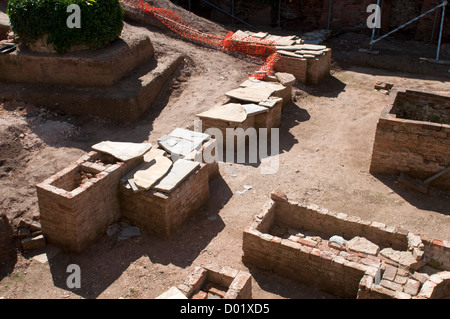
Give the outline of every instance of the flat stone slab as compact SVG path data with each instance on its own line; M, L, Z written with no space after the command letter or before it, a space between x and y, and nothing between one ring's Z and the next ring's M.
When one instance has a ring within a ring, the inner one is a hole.
M240 87L244 87L265 88L273 89L275 92L284 90L286 88L283 85L275 82L268 82L255 79L249 79L241 83Z
M297 58L303 58L303 56L289 51L283 50L277 50L277 53L287 56Z
M158 140L158 144L165 150L173 156L181 158L185 157L189 154L194 150L200 148L203 142L203 139L199 139L189 140L182 138L175 137L168 135L164 135Z
M175 128L169 135L172 137L179 138L187 140L194 142L200 141L202 142L206 141L210 139L210 135L203 133L180 128Z
M367 254L376 256L379 252L380 249L378 245L375 244L363 237L359 237L357 236L350 240L346 243L348 249L355 252L359 252Z
M300 51L295 51L295 54L302 55L309 55L318 56L323 55L323 51L304 50L298 50Z
M242 87L235 89L225 93L228 97L243 101L249 102L258 103L263 100L267 99L277 90L273 88L269 87Z
M410 252L406 251L398 251L391 248L386 248L380 251L380 256L396 263L403 267L408 268L415 270L416 270L423 266L423 261L417 261Z
M189 161L190 160L178 159L173 165L167 175L153 186L152 188L161 191L168 193L172 191L190 175L200 164L199 162Z
M145 162L149 162L155 158L160 156L164 156L168 153L166 151L158 148L152 148L151 150L144 154L144 158L143 156Z
M118 159L122 161L127 161L132 159L143 155L152 148L152 143L139 143L121 142L117 142L105 141L94 145L92 147L94 150L111 155Z
M156 156L149 162L144 162L143 164L139 165L138 170L134 173L133 178L135 185L146 190L150 189L153 185L166 175L174 163L168 158L164 156Z
M289 73L281 72L277 72L276 71L275 76L280 83L285 86L288 85L292 85L296 80L295 76Z
M273 108L278 102L282 101L282 98L272 97L269 98L265 100L262 100L259 104L259 106L261 106L269 108Z
M188 299L177 287L173 286L168 290L157 297L154 299Z
M214 107L208 110L197 115L198 117L203 118L207 118L214 119L231 122L241 123L245 121L247 117L246 109L240 104L234 103L227 103L229 104L219 105Z
M256 104L246 104L242 105L247 113L248 116L250 116L259 114L264 113L269 111L270 110L266 107L261 106Z

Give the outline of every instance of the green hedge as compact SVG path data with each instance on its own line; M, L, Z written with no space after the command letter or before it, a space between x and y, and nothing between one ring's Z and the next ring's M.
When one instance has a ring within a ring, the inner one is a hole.
M119 37L123 28L123 20L124 14L123 9L120 5L119 0L9 0L7 7L7 13L9 17L12 30L19 38L22 43L27 44L48 34L47 44L52 44L58 53L64 53L73 46L86 44L92 49L97 49L107 44L111 41ZM66 22L71 13L66 12L67 8L70 4L75 4L79 5L81 10L81 28L68 28Z

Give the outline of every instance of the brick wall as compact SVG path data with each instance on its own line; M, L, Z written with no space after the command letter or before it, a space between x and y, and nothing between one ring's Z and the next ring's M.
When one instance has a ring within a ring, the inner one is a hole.
M38 185L36 185L42 230L48 242L75 252L80 253L102 236L109 225L120 218L120 208L118 198L118 183L123 174L143 161L142 157L126 162L118 161L112 164L97 152L91 152ZM99 172L85 183L75 183L75 176L82 171Z
M325 78L330 75L331 63L331 56L332 54L331 49L328 48L323 55L318 57L312 58L297 58L286 56L282 56L282 58L277 61L274 66L274 70L278 72L284 72L289 73L294 75L297 80L301 83L308 85L317 85Z
M450 162L450 125L398 118L390 112L396 106L397 91L393 91L387 106L383 111L377 125L370 169L370 173L387 174L397 174L404 171L413 177L421 179L427 178L449 166ZM448 103L449 98L447 98L416 91L410 91L402 90L403 94L408 93L408 101L431 103L440 99ZM450 187L450 174L447 174L434 181L433 184L446 188ZM399 100L404 100L401 94Z
M204 286L207 282L211 282L229 289L223 299L251 299L252 295L251 275L247 271L238 270L228 267L220 267L214 264L210 264L203 267L196 266L193 272L189 275L185 281L176 287L185 294L189 299Z
M393 229L387 229L385 225L375 223L371 224L343 214L336 214L315 206L303 207L294 202L269 201L265 204L262 212L256 216L252 224L244 230L243 239L243 261L268 270L272 270L282 275L309 285L312 285L336 295L348 298L356 298L359 284L361 279L367 271L374 272L379 266L381 262L378 257L361 254L354 255L326 246L319 246L307 240L300 240L296 242L289 239L285 239L269 234L271 227L280 221L288 223L292 226L322 233L324 229L335 234L351 234L359 224L364 235L384 242L383 237L396 240ZM399 244L403 246L403 233L398 236Z
M200 207L208 201L209 197L209 172L208 168L205 164L201 164L199 168L169 194L153 190L135 192L131 189L126 188L120 181L119 192L119 197L122 216L133 224L143 228L148 231L163 237L167 237L173 234L181 224L194 214Z

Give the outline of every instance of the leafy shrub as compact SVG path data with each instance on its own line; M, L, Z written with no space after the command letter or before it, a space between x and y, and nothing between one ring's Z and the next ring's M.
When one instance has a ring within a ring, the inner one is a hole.
M111 41L119 37L123 28L123 20L124 14L123 9L120 5L119 0L9 0L7 7L7 13L9 17L12 30L19 38L22 43L27 44L44 36L47 35L47 44L53 44L53 46L58 53L64 53L73 46L85 44L94 50L102 47ZM81 28L69 28L67 25L67 19L72 13L67 11L67 7L71 4L77 4L80 8L81 14Z

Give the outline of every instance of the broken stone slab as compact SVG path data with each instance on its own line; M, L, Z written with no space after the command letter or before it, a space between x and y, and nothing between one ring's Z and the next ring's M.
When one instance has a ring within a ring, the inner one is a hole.
M171 288L154 299L188 299L177 287L173 286Z
M426 262L425 260L421 260L417 261L414 257L411 252L405 251L398 251L391 248L385 248L380 251L379 255L384 259L393 262L406 269L417 270L421 268Z
M143 158L145 162L149 162L157 157L162 156L166 156L167 154L167 152L165 150L157 148L152 148L151 150L146 153L145 153Z
M204 133L193 131L181 128L175 128L169 135L169 136L177 138L185 139L194 142L200 141L203 142L207 141L211 138L210 137L209 135Z
M371 255L377 256L380 250L379 246L375 244L363 237L360 237L356 236L347 242L347 249L351 251L363 253Z
M244 107L247 114L247 116L251 116L268 112L270 110L266 107L265 107L255 104L243 104L242 106Z
M99 143L92 146L93 150L111 155L118 159L122 161L127 161L132 159L143 155L152 148L152 143L141 143L119 142L104 141Z
M135 173L134 172L133 178L135 185L140 188L147 190L149 189L156 183L165 176L172 166L173 162L168 158L164 156L157 156L149 162L145 162L140 165Z
M289 86L295 83L296 79L294 75L289 73L281 72L276 72L275 75L276 79L284 86Z
M171 135L164 135L158 139L158 144L172 156L177 160L178 158L182 158L188 155L194 150L199 149L203 143L203 139L198 139L190 140L182 138L170 136Z
M240 87L230 91L224 94L228 97L243 101L257 103L264 100L269 98L272 94L278 90L271 87Z
M271 97L265 100L262 100L258 105L269 108L273 108L275 105L283 100L282 98L275 97Z
M173 165L165 177L155 184L152 188L161 191L168 193L172 192L175 188L185 180L200 164L199 162L189 161L190 160L178 159Z
M26 251L34 250L37 249L45 247L46 243L45 239L43 235L38 235L38 236L26 238L22 240L21 245L22 243L22 248Z
M227 103L229 104L219 105L214 107L207 111L206 111L196 115L200 118L206 118L227 121L231 122L240 123L244 122L247 118L247 114L245 108L241 104L233 103Z
M267 88L274 89L275 92L284 90L286 88L283 84L278 83L263 81L255 79L249 79L240 84L240 87L244 87Z

